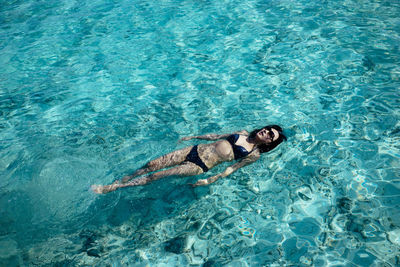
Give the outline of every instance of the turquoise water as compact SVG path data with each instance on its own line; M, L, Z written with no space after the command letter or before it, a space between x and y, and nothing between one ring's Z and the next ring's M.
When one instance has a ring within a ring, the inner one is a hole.
M400 262L400 51L400 3L396 1L349 0L345 1L233 1L8 1L0 2L0 265L5 266L218 266L398 266ZM207 187L192 189L187 184L224 170L226 164L198 177L184 178L173 177L142 187L124 189L102 196L91 194L90 184L106 184L134 170L153 158L196 142L176 143L182 136L212 133L228 133L242 129L251 130L269 124L280 124L289 140L253 164Z

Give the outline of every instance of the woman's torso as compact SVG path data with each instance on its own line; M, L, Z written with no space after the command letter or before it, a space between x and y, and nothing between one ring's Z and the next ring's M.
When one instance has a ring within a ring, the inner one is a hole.
M199 156L206 165L211 168L223 162L231 161L235 159L235 154L233 148L231 144L228 140L224 139L225 140L220 140L216 142L208 144L202 144L198 145L198 152ZM254 145L246 141L247 136L243 135L239 135L235 141L235 145L244 148L244 151L247 151L248 153L244 153L243 156L248 154L254 147Z

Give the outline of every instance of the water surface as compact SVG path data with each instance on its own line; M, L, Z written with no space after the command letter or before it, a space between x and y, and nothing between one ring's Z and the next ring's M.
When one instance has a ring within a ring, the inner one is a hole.
M400 52L400 5L398 1L265 1L257 0L234 1L0 1L0 265L11 266L87 266L124 265L177 266L193 265L216 266L395 266L399 264L400 234L400 129L399 118ZM148 186L121 190L104 196L93 195L89 189L92 183L106 184L140 167L150 159L194 143L178 144L177 140L184 136L211 133L227 133L243 129L251 130L269 124L280 124L285 130L288 141L256 163L206 187L192 189L186 184L222 171L228 164L197 177L183 179L175 177L155 182Z

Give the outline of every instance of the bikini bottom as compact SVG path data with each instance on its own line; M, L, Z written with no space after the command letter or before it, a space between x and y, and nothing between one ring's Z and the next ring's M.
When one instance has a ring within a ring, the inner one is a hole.
M186 157L185 161L187 162L191 162L197 165L201 168L202 168L204 172L207 172L209 170L207 166L205 164L201 159L198 154L198 146L196 145L194 146L193 146L191 150L187 156Z

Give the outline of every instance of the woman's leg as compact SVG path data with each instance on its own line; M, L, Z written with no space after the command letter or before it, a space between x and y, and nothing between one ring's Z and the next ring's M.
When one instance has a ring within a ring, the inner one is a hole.
M103 186L92 186L93 191L99 194L104 194L109 192L114 191L119 188L129 187L133 186L144 185L150 182L169 176L173 176L175 175L184 177L187 176L192 176L197 175L203 173L203 171L200 167L195 164L190 162L186 162L186 163L170 169L162 171L157 172L144 177L138 178L130 182L119 184L114 183L114 184Z
M149 162L143 167L134 172L132 175L129 175L122 178L122 183L126 183L130 180L138 176L139 176L155 171L165 168L177 165L183 162L186 158L186 157L189 153L192 147L191 145L191 147L187 147L167 154L160 157Z

